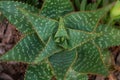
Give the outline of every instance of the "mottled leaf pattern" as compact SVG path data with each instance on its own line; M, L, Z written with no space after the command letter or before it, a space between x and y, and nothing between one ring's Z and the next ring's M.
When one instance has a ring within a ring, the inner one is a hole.
M73 49L86 43L90 41L91 40L95 39L95 38L100 36L102 34L98 33L96 33L92 32L94 33L90 32L82 31L80 30L71 29L67 30L69 31L69 36L70 40L68 41L69 45L69 49Z
M36 63L40 62L46 58L47 58L57 52L60 52L62 49L58 47L57 46L53 40L54 39L50 38L47 43L46 45L41 52L36 58L34 62L35 63Z
M78 49L78 57L74 65L75 72L76 71L78 71L82 73L85 73L90 74L88 73L96 74L100 74L107 75L108 73L107 68L106 68L104 63L103 62L102 58L100 57L102 57L101 50L97 45L91 42L88 43L84 45L79 48Z
M55 38L55 42L59 44L59 46L61 46L64 48L67 48L68 47L68 43L67 42L69 38L68 33L64 24L63 18L61 17L60 16L59 22L59 26L57 31L54 37ZM63 45L65 46L63 46L61 45Z
M57 31L55 35L55 38L59 38L57 39L62 38L64 39L62 40L67 39L68 39L68 34L64 25L63 18L60 18L59 22L59 26ZM62 42L60 40L56 42Z
M65 24L68 28L69 27L73 29L76 29L88 31L92 31L93 29L96 25L96 23L101 16L101 14L104 14L102 12L98 11L94 12L79 12L72 14L70 14L66 16L65 16L64 20L65 18L64 22L65 20ZM70 23L72 24L69 24Z
M66 80L88 80L88 76L85 74L81 74L75 71L70 68L70 71L69 69L68 73L66 77Z
M120 45L120 38L119 40L120 36L119 38L120 34L120 30L117 28L105 25L102 25L98 27L96 32L100 32L104 35L102 35L94 41L99 45L99 47L103 48L106 48L112 46Z
M34 26L34 29L42 41L45 42L47 40L48 40L49 37L54 33L54 29L58 27L58 25L57 21L48 19L46 18L40 17L36 14L32 14L20 8L19 9L28 19L32 26Z
M43 45L36 34L32 33L34 34L25 35L27 36L23 37L24 38L20 40L16 46L14 46L14 48L6 53L6 54L1 57L2 60L12 61L10 60L14 61L23 62L30 62L31 63L40 52L41 49L42 51Z
M57 19L62 16L63 16L68 13L73 11L74 10L71 2L69 1L71 0L44 0L44 3L42 8L40 12L40 16L41 15L51 18Z
M9 51L5 54L0 57L0 60L5 61L10 61L23 62L28 63L28 66L25 77L25 80L53 80L51 79L55 78L58 80L88 80L87 74L101 74L105 76L109 75L108 74L108 70L106 62L106 58L109 54L108 50L106 50L107 47L112 46L118 45L120 44L119 39L119 35L120 31L117 29L109 26L103 25L98 26L98 23L101 18L112 6L113 5L109 5L108 7L94 11L86 12L81 12L69 13L73 11L74 11L73 7L70 1L71 0L44 0L44 3L40 11L37 9L33 7L23 3L11 1L0 1L0 12L14 25L15 25L18 30L23 33L23 35L20 41Z
M51 68L49 63L46 59L45 61L43 61L39 64L34 65L30 65L27 70L25 80L51 80L54 75L53 71L52 73L52 68Z
M97 28L97 24L100 19L103 15L105 15L106 12L110 9L112 5L107 6L106 8L94 11L87 12L87 11L80 12L76 12L69 14L64 17L65 25L70 28L75 29L87 31L93 31L96 26Z
M65 75L66 77L66 73L69 69L76 57L76 51L74 50L72 51L63 51L55 54L49 58L51 65L53 65L53 68L55 72L57 80L66 80ZM58 72L59 72L59 73L58 74Z
M19 10L18 12L18 9L16 8L21 7L24 9L28 10L29 12L38 13L38 10L37 9L33 7L28 5L28 4L18 2L10 1L0 1L0 12L2 12L3 13L5 17L7 17L8 20L17 27L17 29L23 33L33 32L32 31L32 27L31 26L26 20L24 16L24 15L21 14Z
M109 50L107 49L101 49L101 56L104 63L107 67L110 67L111 65L111 55ZM100 47L99 46L99 48L100 48Z

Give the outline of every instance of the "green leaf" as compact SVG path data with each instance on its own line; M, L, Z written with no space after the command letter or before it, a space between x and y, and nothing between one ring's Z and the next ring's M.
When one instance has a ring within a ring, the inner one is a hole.
M101 56L104 63L109 69L112 64L111 61L111 53L108 49L104 49L102 50L101 48Z
M89 32L94 30L95 28L96 27L97 27L98 22L103 15L105 15L105 13L113 6L111 5L107 6L106 8L97 10L96 11L92 11L88 12L89 11L84 12L86 11L80 12L76 12L69 14L64 17L65 26L73 29L84 30L85 31L89 31Z
M62 16L63 16L68 13L72 12L74 10L71 2L69 1L71 0L45 0L42 7L41 12L40 10L40 15L42 15L46 17L57 19Z
M111 46L113 46L120 45L120 30L117 28L105 25L102 25L97 28L96 32L100 32L104 35L102 35L94 41L97 43L95 44L99 44L97 45L101 48L107 48Z
M60 52L62 49L57 46L53 40L53 38L50 38L46 44L46 45L42 50L40 54L35 58L34 63L36 63L40 62L44 59L49 57L57 52Z
M23 2L23 3L31 5L36 7L37 5L38 7L39 1L40 0L0 0L1 1L14 1ZM39 4L39 6L40 6L40 5Z
M55 30L58 26L58 22L54 20L46 18L39 16L36 14L29 13L28 11L24 10L21 8L18 9L24 14L22 15L26 15L25 16L31 24L33 26L35 26L33 28L36 32L40 38L43 42L46 42L53 33L56 33L54 32Z
M108 46L120 44L118 41L114 42L110 41L115 39L120 36L119 35L119 30L101 26L98 27L98 22L102 16L104 14L110 9L112 5L100 10L88 12L79 12L73 13L66 15L66 14L73 11L73 8L70 2L70 0L45 0L45 1L42 8L40 12L41 17L36 13L38 12L31 11L31 7L29 10L27 5L25 9L21 7L25 5L17 2L19 5L17 6L12 4L16 2L9 2L7 3L9 3L7 7L5 6L6 2L0 2L0 8L2 12L11 22L13 24L22 32L24 33L24 37L9 51L0 58L1 60L8 61L14 61L28 63L28 67L25 78L27 80L50 80L54 77L58 80L87 80L87 74L101 74L105 76L109 75L108 74L108 69L106 66L106 57L109 52L102 49L109 47ZM56 40L61 39L62 46L63 48L60 47L55 41L55 38L57 38ZM59 22L55 20L49 19L50 18L56 19L60 18ZM64 16L65 14L66 16L62 18L60 16ZM101 44L104 40L105 44ZM20 18L22 20L19 22ZM44 17L49 17L47 18Z
M32 32L32 28L30 24L26 21L25 16L20 13L17 8L19 7L23 7L21 8L28 10L29 12L38 13L38 9L34 8L33 6L29 6L28 4L21 3L21 2L7 1L0 1L0 12L2 12L2 13L9 21L11 23L16 26L19 31L23 33L27 33Z
M85 11L87 2L87 0L82 0L81 2L80 9L81 11Z
M88 80L88 78L87 74L81 74L71 69L68 71L67 77L66 75L66 80Z
M58 30L57 31L54 37L55 38L55 42L58 43L59 47L60 46L64 44L64 48L67 48L68 46L67 39L68 41L69 37L68 34L64 25L63 19L64 18L60 17Z
M69 72L69 69L72 65L73 64L75 59L77 55L76 56L76 51L74 50L72 51L63 51L55 54L49 58L50 64L51 62L51 65L53 68L56 75L56 78L59 80L66 80L66 75L68 70Z
M69 38L68 43L69 44L68 49L73 49L80 46L84 44L88 44L86 43L96 38L97 36L98 38L101 34L102 33L98 33L83 31L81 30L69 29L68 30L70 40ZM63 46L64 46L64 45L63 44Z
M113 8L111 9L110 14L111 19L119 19L120 15L120 1L118 0L117 1Z
M24 38L20 40L14 47L15 48L13 48L9 51L3 55L2 55L0 59L6 61L10 61L23 62L27 62L31 63L36 57L40 52L41 49L42 51L43 46L44 46L41 42L39 38L36 34L32 33L33 34L29 34L23 37Z
M79 10L80 10L80 0L74 0L75 7Z
M33 65L29 65L27 70L26 73L25 80L52 80L52 78L54 75L54 73L53 73L49 63L46 59L46 62L45 60L39 64Z
M39 2L39 0L13 0L16 1L21 1L34 6L38 6ZM40 5L39 4L39 6L40 6Z
M88 43L78 48L78 57L73 67L73 68L76 72L88 74L101 74L105 76L109 75L108 74L108 71L106 66L103 61L102 56L102 51L95 43L91 42Z
M67 39L68 39L68 34L64 25L63 19L61 17L59 21L59 26L57 31L55 35L55 38L63 37Z

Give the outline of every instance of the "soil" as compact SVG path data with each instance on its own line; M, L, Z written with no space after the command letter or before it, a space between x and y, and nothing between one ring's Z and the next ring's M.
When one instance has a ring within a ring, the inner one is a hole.
M20 39L21 33L17 30L16 29L16 28L5 19L0 23L0 55L4 54L6 52L12 48ZM12 62L0 62L0 80L24 80L24 76L27 66L27 64ZM112 59L112 69L113 69L108 77L105 77L97 75L88 74L89 78L89 80L120 80L120 46L115 46L117 47L112 47L108 49L111 51ZM54 77L51 79L56 80Z
M21 33L17 30L16 29L16 28L5 19L0 23L0 55L4 54L6 52L12 48L20 39ZM0 62L0 80L24 80L24 76L27 65L27 64L12 62Z

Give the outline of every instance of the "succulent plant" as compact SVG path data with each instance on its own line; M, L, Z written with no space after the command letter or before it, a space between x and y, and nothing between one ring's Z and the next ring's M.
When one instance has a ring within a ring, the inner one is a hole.
M115 5L111 10L111 15L110 13L111 18L116 19L114 18L119 18L120 14L120 1L118 0Z
M109 69L108 65L106 61L109 57L108 57L110 52L107 49L108 47L118 45L120 44L120 30L106 24L99 24L99 22L106 13L110 10L113 5L110 5L104 8L93 11L81 11L75 12L72 3L68 0L44 0L43 6L40 10L34 7L24 3L11 1L0 1L0 11L9 21L12 24L23 34L20 40L13 48L6 53L0 57L0 60L5 61L11 61L27 63L28 65L25 76L25 80L51 80L54 78L57 80L88 80L88 78L87 74L97 74L107 76L109 73Z

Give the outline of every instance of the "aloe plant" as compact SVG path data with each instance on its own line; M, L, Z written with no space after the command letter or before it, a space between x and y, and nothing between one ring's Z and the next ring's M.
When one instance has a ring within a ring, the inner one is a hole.
M25 80L51 80L56 77L56 80L88 80L87 74L97 74L107 76L109 73L109 67L106 61L108 57L110 52L107 49L108 47L118 45L120 44L119 37L120 39L120 30L116 29L115 27L107 26L107 24L99 24L99 22L103 16L104 13L104 15L110 10L113 5L110 5L105 8L93 11L74 12L74 9L70 0L44 0L43 6L40 10L34 7L27 4L18 2L10 1L0 1L0 11L9 21L12 24L23 34L20 41L10 50L6 53L0 57L0 60L5 61L11 61L27 63L28 65L25 76Z

